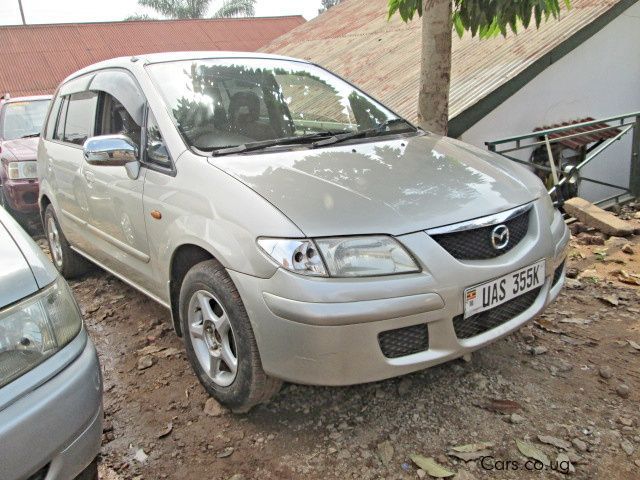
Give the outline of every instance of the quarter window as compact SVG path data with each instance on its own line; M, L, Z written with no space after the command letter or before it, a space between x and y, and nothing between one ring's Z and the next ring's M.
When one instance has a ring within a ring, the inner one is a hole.
M47 122L45 136L48 140L52 138L55 130L56 123L58 119L62 97L57 96L51 109Z
M53 137L54 140L63 141L64 135L64 130L66 121L69 98L64 96L62 99L62 105Z
M149 163L153 163L165 168L171 168L172 164L171 163L170 157L156 120L152 112L149 109L148 113L147 124L146 147L146 158Z

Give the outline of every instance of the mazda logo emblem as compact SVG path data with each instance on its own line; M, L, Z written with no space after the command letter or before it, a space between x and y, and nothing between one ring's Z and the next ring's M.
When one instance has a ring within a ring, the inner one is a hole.
M507 247L509 240L509 228L505 225L499 225L492 229L491 236L491 242L493 247L497 250L501 250Z

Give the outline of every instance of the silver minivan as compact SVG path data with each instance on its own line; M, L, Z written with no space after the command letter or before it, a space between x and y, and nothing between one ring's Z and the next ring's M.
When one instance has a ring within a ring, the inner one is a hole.
M0 207L0 480L97 480L97 456L100 450L102 434L102 380L96 351L83 326L81 315L69 287L37 245L4 209Z
M465 355L510 333L541 312L561 290L569 232L541 182L530 171L499 156L458 141L422 131L362 91L317 65L295 59L257 54L194 52L157 54L108 60L68 76L56 93L39 147L40 206L55 265L68 278L82 273L90 260L170 309L177 334L184 337L187 355L205 390L235 411L243 411L277 393L282 380L309 384L343 385L374 381L415 371Z

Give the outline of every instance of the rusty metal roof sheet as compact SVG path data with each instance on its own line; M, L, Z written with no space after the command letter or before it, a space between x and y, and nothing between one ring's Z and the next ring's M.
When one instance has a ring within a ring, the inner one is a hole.
M595 124L577 126L573 128L569 128L561 132L549 134L548 136L550 140L559 139L557 142L570 149L577 150L592 143L598 143L610 138L612 138L619 134L621 130L615 126L610 125L606 123L593 123ZM534 132L571 126L594 121L595 119L590 117L580 119L547 126L538 127L534 129Z
M284 35L265 47L263 51L307 59L329 68L383 101L400 114L412 120L417 119L417 102L420 61L421 21L417 20L404 24L397 15L387 22L387 0L343 0L343 2L314 19ZM467 34L461 39L453 33L452 76L450 94L450 119L470 109L481 100L513 79L579 32L615 7L633 4L637 0L572 0L572 10L563 10L559 21L549 20L538 29L532 28L517 33L482 41Z
M68 75L93 63L115 57L167 51L225 50L236 51L255 51L285 33L305 22L302 16L281 17L148 21L113 22L103 23L35 25L0 27L0 93L8 92L13 96L53 93L60 82Z

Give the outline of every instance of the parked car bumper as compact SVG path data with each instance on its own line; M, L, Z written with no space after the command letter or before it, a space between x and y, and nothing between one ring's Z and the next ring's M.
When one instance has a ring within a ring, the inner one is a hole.
M20 213L27 214L37 213L39 209L38 200L39 185L37 180L33 179L27 180L6 180L2 187L4 191L5 198L8 204L11 209Z
M72 479L82 474L98 454L101 443L103 415L102 402L102 382L96 349L83 330L74 341L37 368L46 368L48 363L55 366L58 356L65 357L66 351L79 347L78 342L84 342L77 357L52 378L23 396L0 411L0 462L3 480L25 479L37 473L43 475L37 477L45 480Z
M423 272L417 274L361 279L340 279L305 277L280 269L269 280L229 271L246 306L254 330L264 369L273 376L297 383L324 385L346 385L375 381L419 370L462 356L511 333L533 318L558 296L564 282L564 263L570 233L558 212L551 226L537 204L532 210L529 230L525 238L509 252L495 259L478 261L460 261L447 254L425 231L398 237L422 263ZM454 319L464 313L463 296L465 288L496 278L537 262L545 259L545 280L531 304L495 327L468 338L459 338L454 327ZM421 351L391 358L384 355L379 338L382 332L395 331L398 337L390 340L402 343L412 326L426 326L428 333L428 347Z

